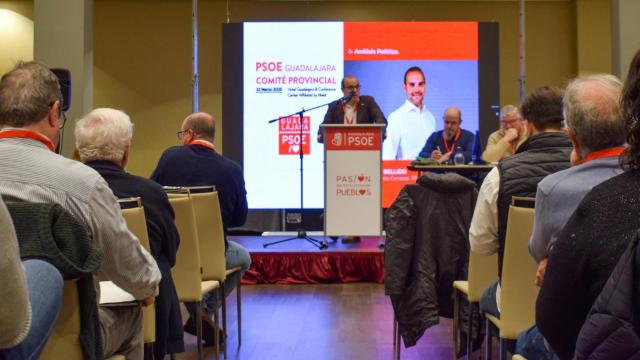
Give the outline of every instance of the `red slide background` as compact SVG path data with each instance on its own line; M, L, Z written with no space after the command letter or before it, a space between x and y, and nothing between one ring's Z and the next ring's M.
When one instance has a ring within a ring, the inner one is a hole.
M344 22L344 61L361 60L478 60L478 22ZM357 49L374 49L374 54L355 53ZM386 49L397 50L398 54L379 52L378 49Z

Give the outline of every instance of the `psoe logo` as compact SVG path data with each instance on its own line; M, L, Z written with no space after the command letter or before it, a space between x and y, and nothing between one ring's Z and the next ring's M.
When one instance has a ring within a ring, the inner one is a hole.
M337 146L341 146L343 143L343 134L338 132L339 133L335 133L332 140L332 145Z

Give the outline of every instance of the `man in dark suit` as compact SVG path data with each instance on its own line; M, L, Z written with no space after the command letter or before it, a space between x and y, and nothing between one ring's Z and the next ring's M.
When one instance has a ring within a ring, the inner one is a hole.
M373 97L360 95L360 85L358 79L353 76L345 76L341 82L341 89L345 97L330 103L322 124L363 124L372 123L387 124L387 120ZM317 136L318 142L323 143L323 135L320 129Z
M143 204L152 254L158 265L162 276L159 286L159 293L156 299L156 340L154 346L154 354L156 358L164 358L165 354L179 353L184 351L182 322L177 294L170 269L175 265L177 252L180 240L174 221L174 212L162 187L151 180L127 173L124 169L127 163L132 136L132 124L128 115L121 111L113 109L96 109L77 122L75 129L76 146L81 161L98 172L106 181L109 187L118 198L140 197Z
M215 186L219 196L224 230L226 234L228 228L242 226L245 222L247 217L248 209L245 185L242 169L237 163L223 156L216 151L214 146L215 124L213 117L209 113L200 112L189 115L184 121L178 135L183 145L172 147L164 151L150 179L166 186ZM237 271L226 278L225 297L229 295L237 282L237 276L241 277L251 264L251 257L247 250L239 244L225 239L226 249L225 256L227 269L240 266L242 270L239 275ZM203 306L212 314L215 310L216 296L213 291L204 295ZM212 344L216 331L205 325L204 332L204 338L207 344ZM185 326L185 332L194 333L194 321L189 321ZM188 307L191 314L195 313L195 308ZM206 320L204 324L211 324Z

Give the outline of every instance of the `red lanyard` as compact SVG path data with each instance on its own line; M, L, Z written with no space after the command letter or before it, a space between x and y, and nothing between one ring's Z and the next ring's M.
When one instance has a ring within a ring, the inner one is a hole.
M214 145L206 141L200 140L194 140L188 144L191 145L199 145L207 148L211 150L215 151Z
M616 147L614 148L610 148L597 151L593 152L588 155L583 159L582 164L584 164L590 161L601 158L608 157L619 156L624 152L625 148L623 147Z
M451 148L449 146L447 140L445 136L446 131L443 131L443 140L446 150L447 154L448 153L455 149L455 145L461 134L461 130L459 129L453 141Z
M55 151L55 147L52 141L47 137L37 132L31 130L17 129L11 129L13 130L0 131L0 139L9 138L18 138L33 139L39 141L48 147L52 152Z
M345 123L348 124L352 124L356 122L354 121L357 116L357 107L354 107L354 109L352 117L347 117L346 114L347 114L344 102L341 101L340 103L344 114L345 114Z

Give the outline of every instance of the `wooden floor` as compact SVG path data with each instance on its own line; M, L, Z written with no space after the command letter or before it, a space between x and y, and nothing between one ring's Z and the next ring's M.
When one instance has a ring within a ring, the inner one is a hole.
M393 359L392 321L393 317L389 298L384 295L383 285L364 283L350 284L304 285L259 285L243 286L243 327L242 346L238 349L235 301L235 292L228 297L228 359L302 359L307 360L324 359ZM415 347L401 350L401 359L451 359L451 320L441 318L441 324L428 330ZM195 338L187 334L185 338L187 353L177 355L176 359L197 359ZM215 353L212 347L205 349L206 359L215 359Z

